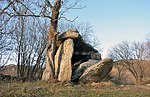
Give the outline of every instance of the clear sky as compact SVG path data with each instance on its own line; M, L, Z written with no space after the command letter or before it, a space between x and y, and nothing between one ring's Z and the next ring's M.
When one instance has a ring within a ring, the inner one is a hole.
M119 43L124 40L133 41L143 41L148 33L150 32L150 0L82 0L82 5L86 6L87 7L81 10L73 10L69 13L67 13L72 15L69 17L73 17L79 16L80 17L76 20L78 21L83 22L88 22L92 25L94 30L97 37L101 40L102 46L104 49L102 56L106 57L107 49Z

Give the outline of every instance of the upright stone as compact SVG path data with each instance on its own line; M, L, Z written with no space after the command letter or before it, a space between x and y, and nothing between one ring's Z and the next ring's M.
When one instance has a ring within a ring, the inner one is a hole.
M72 70L71 61L74 49L74 44L72 39L68 39L63 42L65 43L62 43L57 51L57 52L55 56L55 75L58 76L58 81L59 81L63 82L68 81L66 82L71 81Z
M62 57L63 45L64 44L61 44L58 49L55 56L54 60L55 66L55 78L56 76L58 79L58 75L60 70L60 62L62 58L60 57Z
M86 69L83 73L79 79L79 82L82 83L96 82L100 82L101 81L105 78L106 78L109 73L111 70L113 66L113 60L109 58L105 58L107 59L104 59L93 65Z

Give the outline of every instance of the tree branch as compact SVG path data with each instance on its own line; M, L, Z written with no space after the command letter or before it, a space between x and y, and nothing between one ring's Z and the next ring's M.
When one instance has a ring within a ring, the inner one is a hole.
M0 12L0 15L2 15L6 9L8 9L14 2L15 1L11 2Z
M51 9L53 8L52 4L48 1L50 0L46 0L46 2Z
M18 16L31 17L45 17L51 19L51 18L52 17L48 16L43 15L45 16L35 15L28 15L21 14L17 15L10 15L14 17Z
M78 16L72 20L68 19L65 17L60 17L59 19L63 18L68 21L73 22L78 18Z
M29 9L29 13L30 11L33 15L35 13L33 12L24 4L20 1L18 0L16 0L16 1L26 8L28 11Z
M5 21L4 22L4 23L0 25L0 28L12 18L12 16L11 16Z

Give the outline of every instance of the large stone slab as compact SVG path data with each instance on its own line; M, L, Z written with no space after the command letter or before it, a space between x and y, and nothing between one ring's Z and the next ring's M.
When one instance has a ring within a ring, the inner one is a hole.
M65 43L62 43L57 51L56 55L55 56L55 75L58 76L58 81L64 82L67 81L71 81L72 70L71 61L74 49L74 44L72 39L68 39L63 42Z
M69 39L67 38L75 39L79 37L79 32L76 30L71 29L67 31L59 35L58 34L58 38L56 42L56 46L59 47L61 44L62 43L67 39Z
M109 58L105 58L107 59L104 59L93 65L86 69L79 79L79 82L82 83L99 82L103 80L103 79L107 77L107 76L111 70L113 66L113 60Z
M74 39L78 38L79 36L79 32L76 30L71 29L67 31L58 36L58 40L64 40L69 38Z
M78 81L79 77L83 74L84 70L98 62L100 61L98 60L89 59L87 62L84 62L77 67L74 71L72 75L72 81Z

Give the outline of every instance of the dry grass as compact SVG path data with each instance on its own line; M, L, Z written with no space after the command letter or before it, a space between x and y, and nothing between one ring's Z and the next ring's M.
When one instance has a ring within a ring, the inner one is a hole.
M37 82L27 82L23 83L19 82L11 83L6 83L0 82L0 97L150 97L150 87L148 86L115 86L110 83L94 83L86 85L75 85L58 83L54 83L39 81Z

